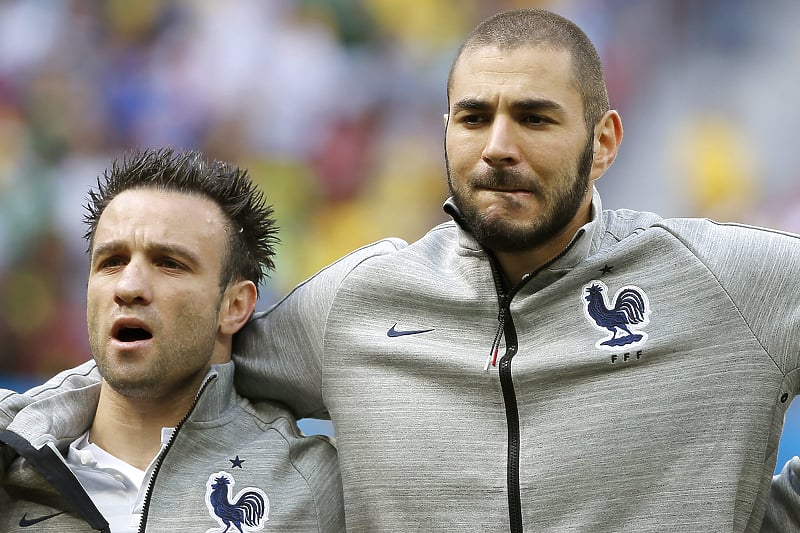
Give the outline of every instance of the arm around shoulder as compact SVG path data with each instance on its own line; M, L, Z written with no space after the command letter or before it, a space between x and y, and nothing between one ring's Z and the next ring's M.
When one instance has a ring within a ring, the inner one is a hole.
M385 239L359 249L341 258L294 288L289 294L267 311L256 315L235 337L233 358L236 364L236 387L239 393L252 400L274 400L286 405L297 418L328 418L322 397L323 376L325 369L324 339L329 311L343 280L361 265L377 257L393 253L407 245L401 239Z

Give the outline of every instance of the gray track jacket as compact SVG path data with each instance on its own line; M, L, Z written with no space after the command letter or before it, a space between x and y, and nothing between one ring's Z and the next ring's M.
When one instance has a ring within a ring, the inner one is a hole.
M238 338L237 387L247 397L276 399L289 405L298 417L331 414L337 437L349 531L604 531L727 532L758 531L762 521L786 409L800 385L800 238L781 232L694 219L663 219L653 214L623 210L603 212L595 194L592 222L583 227L560 256L513 287L503 287L495 260L454 222L441 224L411 246L391 239L359 250L320 272L242 330ZM490 359L497 346L496 366Z
M325 437L299 437L293 418L283 407L267 402L251 403L233 392L233 363L213 366L189 415L177 428L173 439L161 455L151 479L140 531L223 531L226 518L232 531L237 520L245 532L262 525L260 531L335 532L344 530L340 480L334 447ZM87 381L81 375L91 372L92 381L99 379L91 361L49 383L56 384L68 377L67 387L79 387L54 395L49 387L39 391L42 398L22 409L0 438L5 443L3 467L0 477L0 532L62 532L104 530L108 525L62 459L68 444L89 428L99 396L99 383L83 387L77 386ZM21 455L8 465L12 449ZM246 514L251 526L241 520Z

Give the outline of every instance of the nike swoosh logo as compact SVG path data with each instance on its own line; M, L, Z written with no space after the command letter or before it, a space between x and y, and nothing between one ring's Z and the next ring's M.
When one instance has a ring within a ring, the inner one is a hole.
M417 330L396 330L397 322L387 331L387 337L398 337L402 336L419 334L428 332L433 331L433 329Z
M27 519L27 513L25 513L19 522L19 527L28 527L63 514L63 512L59 512L33 519Z

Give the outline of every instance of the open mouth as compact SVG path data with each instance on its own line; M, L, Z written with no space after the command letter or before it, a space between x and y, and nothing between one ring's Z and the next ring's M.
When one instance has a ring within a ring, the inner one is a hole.
M153 334L136 320L122 320L113 327L112 336L115 340L126 343L147 340L153 338Z
M131 327L120 328L115 338L123 342L132 342L151 339L153 334L141 328Z

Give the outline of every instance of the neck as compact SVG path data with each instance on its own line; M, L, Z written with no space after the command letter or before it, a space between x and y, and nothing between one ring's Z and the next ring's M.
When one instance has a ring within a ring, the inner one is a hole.
M565 250L581 227L591 221L591 203L587 203L566 226L553 237L539 246L530 249L510 252L494 251L495 255L507 280L512 286L522 281L524 276L536 271L554 259Z
M536 271L555 257L563 248L556 250L550 250L536 249L517 252L495 252L495 254L507 281L513 286L521 282L524 276Z
M89 441L121 460L141 470L146 470L161 448L161 430L165 427L175 427L184 417L194 401L196 390L192 393L168 398L141 398L126 396L113 389L104 381L101 387L100 397L95 417L89 432Z

